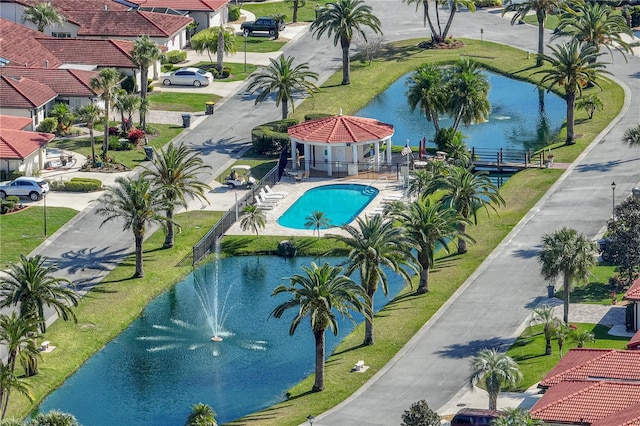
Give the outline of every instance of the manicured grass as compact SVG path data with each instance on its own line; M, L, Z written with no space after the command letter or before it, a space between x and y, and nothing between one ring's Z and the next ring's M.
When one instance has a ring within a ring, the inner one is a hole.
M16 213L4 215L0 215L0 269L4 269L8 267L10 263L18 262L21 254L27 255L43 242L46 238L44 236L44 216L43 207L37 206L32 206ZM79 212L69 208L47 207L47 234L50 236L54 233L63 225L73 218Z
M153 124L152 127L158 130L158 134L149 137L149 144L154 147L161 148L184 130L181 126L168 125L164 124ZM48 145L50 146L76 152L88 157L91 155L91 147L89 138L76 138L78 139L55 140ZM109 156L113 158L115 162L121 163L130 168L136 167L146 159L143 148L126 151L109 151ZM102 132L96 132L95 136L96 152L101 153L102 136Z
M285 22L292 22L293 10L292 2L286 2L247 3L243 4L242 8L255 14L256 18L263 16L270 16L276 14L281 14L285 15ZM298 22L311 22L315 20L315 10L319 3L311 2L307 2L304 6L298 8Z
M552 339L553 354L545 356L545 341L542 325L538 324L531 327L518 337L507 353L517 362L523 374L523 379L516 390L523 391L540 381L555 365L560 359L556 338ZM574 325L581 329L587 329L594 333L596 342L584 345L588 348L598 348L625 349L628 338L608 335L609 328L603 325L585 324L578 323ZM563 353L577 346L574 342L566 341L563 347Z
M595 304L610 305L612 302L610 295L611 290L607 285L609 278L613 276L616 268L612 265L599 265L592 270L592 274L588 283L575 286L571 296L571 303L590 303ZM622 299L622 294L618 294L618 301ZM557 296L562 297L562 290L560 290Z
M228 78L218 78L214 81L223 83L226 82L241 81L247 78L253 72L258 68L256 65L247 63L246 68L246 73L244 70L244 63L225 62L224 66L229 68L231 73ZM206 61L195 64L194 66L200 68L207 69L212 66L211 62Z
M273 40L266 32L264 35L256 35L248 36L246 39L246 52L263 53L277 52L282 49L286 43L286 41ZM243 35L236 35L236 46L237 54L240 54L244 52L244 47L245 39ZM253 33L257 34L261 33Z
M135 263L133 256L128 258L108 275L104 281L82 299L75 311L79 320L77 324L70 322L56 321L41 340L49 340L57 349L50 353L44 354L40 366L40 374L24 380L31 386L36 398L34 406L16 392L12 393L8 417L16 416L23 418L53 389L58 387L90 357L137 319L144 308L150 301L179 281L192 270L190 260L183 264L178 263L186 256L190 256L192 246L202 237L203 233L220 219L222 212L197 211L180 214L175 217L182 226L182 231L175 236L175 248L167 250L161 248L165 237L162 231L155 232L145 243L144 257L145 279L132 279Z
M148 95L151 110L168 111L195 112L204 111L206 102L218 102L223 97L213 94L187 93L181 93L165 91L154 91Z
M548 14L544 25L545 29L550 30L554 30L557 26L560 20L558 14ZM537 18L534 13L534 15L527 15L523 20L528 24L535 25L537 28L538 24ZM545 40L548 37L545 33Z

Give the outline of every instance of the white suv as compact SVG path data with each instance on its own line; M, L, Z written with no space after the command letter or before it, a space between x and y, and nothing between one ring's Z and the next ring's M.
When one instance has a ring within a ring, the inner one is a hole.
M8 196L28 197L32 200L37 201L45 194L49 192L49 185L44 179L37 177L20 177L12 181L0 183L0 198L4 199Z

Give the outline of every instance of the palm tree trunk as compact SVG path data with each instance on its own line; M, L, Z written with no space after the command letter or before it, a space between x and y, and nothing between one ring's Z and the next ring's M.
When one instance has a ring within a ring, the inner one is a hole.
M374 335L373 320L373 316L370 319L365 317L365 336L363 342L363 346L368 346L374 344ZM367 293L368 297L369 295L371 312L373 312L374 306L374 301L375 287L369 286L368 285Z
M564 273L563 290L563 300L564 304L563 319L566 325L570 323L568 317L569 313L570 293L570 280L568 274Z
M428 1L423 1L423 7L424 11L423 18L423 25L426 26L427 21L428 23L430 28L432 39L432 40L436 40L438 35L436 30L431 20L429 10L429 5ZM437 10L437 4L436 6L436 12Z
M148 68L141 67L141 79L140 96L143 103L146 98L147 94L148 82L147 83L148 77ZM141 107L139 111L140 115L140 126L142 129L146 129L146 111Z
M295 23L297 22L298 17L298 13L299 1L297 0L293 0L293 11L292 22Z
M342 85L350 85L350 60L349 53L350 41L342 36L340 40L342 50L343 76Z
M10 389L8 388L1 393L0 394L0 401L2 405L2 414L0 418L1 419L3 420L5 418L8 407L10 393Z
M172 248L174 245L174 225L172 221L174 214L174 210L172 206L166 209L166 215L167 219L166 226L166 231L165 240L162 248Z
M103 145L102 144L103 159L104 161L104 157L106 157L108 150L108 136L109 136L108 132L109 126L109 114L110 102L107 100L105 100L105 117Z
M458 254L463 254L467 252L468 251L467 247L467 243L465 239L461 237L458 237ZM464 223L458 223L458 228L461 234L466 234L466 224Z
M500 389L499 390L499 386L498 389L489 388L488 390L489 398L489 410L496 410L497 408L497 401Z
M420 273L419 285L417 291L418 294L423 294L428 292L429 290L428 279L429 281L429 267L427 266L422 266L422 269Z
M443 33L442 36L443 41L446 38L454 17L457 11L457 9L455 5L451 8L449 17ZM436 6L437 8L437 4L436 2Z
M95 147L95 140L93 126L92 124L89 128L90 132L91 150L92 159L91 157L92 168L93 166L95 169L96 164Z
M133 278L144 278L143 261L143 232L135 232L135 256L136 260L135 271Z
M544 25L545 21L543 17L542 19L538 15L538 50L536 60L536 67L541 67L543 62L544 46Z
M216 51L217 55L217 68L220 73L222 73L224 54L225 37L226 35L223 27L220 27L218 31L218 35Z
M545 355L550 355L552 354L551 333L550 326L546 323L544 327L545 343Z
M324 376L325 347L324 337L326 330L314 330L315 346L315 379L312 391L316 392L324 390L325 385Z
M282 119L286 119L288 116L288 102L287 100L283 100L281 105L282 113Z
M566 144L575 144L574 127L574 122L575 100L575 93L568 92L566 93L567 113L567 133Z

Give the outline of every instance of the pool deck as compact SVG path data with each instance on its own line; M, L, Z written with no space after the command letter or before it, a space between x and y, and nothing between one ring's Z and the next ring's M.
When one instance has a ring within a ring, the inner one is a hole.
M314 230L294 229L281 226L277 223L277 219L307 190L324 185L344 183L354 183L366 185L371 184L381 192L370 202L360 214L359 217L373 214L376 208L381 208L384 204L384 198L391 195L403 195L403 189L400 182L392 180L388 181L382 181L366 180L352 177L346 178L312 178L306 181L294 183L285 178L273 188L274 191L287 193L272 210L265 210L267 221L265 228L259 231L260 235L303 236L314 236ZM225 233L229 235L254 235L253 231L242 231L238 221ZM345 232L336 227L321 231L321 236L325 233L341 234ZM322 210L322 206L318 206L318 210Z

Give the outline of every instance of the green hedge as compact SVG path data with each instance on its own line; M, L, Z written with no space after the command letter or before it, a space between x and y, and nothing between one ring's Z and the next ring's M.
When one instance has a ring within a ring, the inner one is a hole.
M5 214L12 211L16 206L20 204L20 202L19 197L15 196L7 196L6 199L0 199L0 214Z
M97 179L77 177L74 177L67 181L55 181L51 183L52 190L60 191L79 192L89 192L98 190L102 189L102 181Z
M333 116L333 114L323 113L311 113L304 116L304 120L307 121L316 120L331 117Z
M39 125L37 126L36 131L40 132L49 133L55 133L56 128L58 123L56 118L50 117L48 117L41 121Z
M187 58L187 53L184 51L176 50L175 50L165 53L162 57L161 63L167 63L176 64L186 60Z
M241 14L240 8L239 7L235 7L231 6L233 7L229 7L228 14L228 18L230 22L232 22L236 21L240 18Z
M289 137L287 131L288 128L299 123L297 119L285 119L263 124L254 128L251 133L253 146L256 153L264 155L277 155L281 152L283 148L287 147L289 143Z

